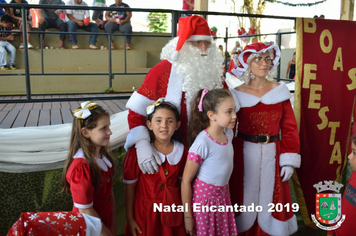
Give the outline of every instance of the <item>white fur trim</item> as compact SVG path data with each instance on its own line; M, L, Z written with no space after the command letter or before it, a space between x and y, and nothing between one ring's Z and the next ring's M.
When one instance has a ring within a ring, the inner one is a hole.
M166 102L169 102L176 106L180 114L181 109L182 89L182 85L183 81L179 78L176 72L177 68L176 67L172 65L170 75L168 82L167 91L165 99Z
M129 180L123 179L123 183L126 184L132 184L137 182L139 178L133 180Z
M273 89L268 92L262 97L261 102L265 104L276 104L282 102L291 98L291 94L288 88L284 82L280 82L280 85Z
M127 151L139 141L142 140L146 140L149 142L150 142L150 138L149 133L146 127L144 126L138 126L132 129L131 129L126 139L126 142L124 146L125 150Z
M89 203L91 204L87 204L83 205L85 204L80 204L73 202L73 204L76 208L81 209L87 209L93 206L93 202Z
M301 158L300 154L294 153L283 153L280 155L279 164L282 167L286 165L291 166L295 168L299 168L301 164Z
M243 73L248 69L237 67L233 69L232 70L231 72L237 76L239 77L239 76L243 75Z
M238 232L245 232L251 228L257 216L258 223L262 230L271 235L283 236L292 234L297 231L297 223L295 215L286 221L281 221L272 217L271 212L267 212L269 208L268 204L273 202L273 194L275 183L276 148L275 143L271 143L264 145L245 141L243 150L244 154L244 169L249 171L244 171L244 190L243 203L246 207L252 204L262 206L263 211L259 213L255 212L251 212L241 213L236 219Z
M172 62L173 61L177 61L179 56L179 52L175 50L175 51L172 52L171 57Z
M147 98L147 97L141 94L139 94L136 90L131 96L126 105L126 108L130 109L136 113L146 117L147 115L146 110L148 105L153 103L156 101Z
M231 88L229 88L229 92L230 91L233 98L235 102L236 107L235 108L235 112L237 113L240 109L241 108L239 100L236 96L234 92L235 91L236 91L235 89Z
M285 221L281 221L276 219L272 217L271 213L267 212L268 211L264 211L260 213L259 214L258 219L258 223L262 230L271 235L276 236L286 236L294 234L298 229L297 220L296 221L296 216L294 215L289 219ZM263 202L268 204L266 201ZM263 191L262 188L261 191ZM268 207L267 204L266 207ZM263 206L265 205L264 203Z
M275 88L274 88L265 94L261 97L258 97L250 94L235 90L230 90L237 98L240 102L241 107L250 107L254 106L260 102L270 105L272 104L276 104L284 101L290 99L291 95L289 90L287 87L284 82L280 82L280 85Z
M243 82L234 76L230 73L228 73L230 72L226 73L226 77L225 81L229 88L235 88L241 85L242 83L243 85Z
M252 204L258 204L258 200L259 196L258 197L259 184L261 177L260 169L261 165L261 146L254 143L248 142L245 141L243 145L244 161L244 170L249 170L244 172L244 186L243 205L248 206ZM257 216L257 211L252 211L254 212L249 212L241 213L236 219L237 228L238 232L244 232L251 228ZM230 186L231 188L234 186Z
M190 41L205 40L211 42L212 42L212 36L208 35L192 35L185 41Z
M100 218L99 218L82 213L84 219L86 224L86 236L99 236L101 232L102 226L102 224Z

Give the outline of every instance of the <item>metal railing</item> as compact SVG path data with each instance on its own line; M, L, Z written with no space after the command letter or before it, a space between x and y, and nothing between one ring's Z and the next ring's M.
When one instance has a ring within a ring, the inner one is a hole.
M28 32L31 34L40 34L41 62L41 73L30 73L27 39L27 27L23 27L22 33L24 50L24 64L25 68L24 73L0 73L0 80L2 76L25 76L26 86L26 99L4 99L0 100L0 103L34 102L53 101L89 100L95 98L93 97L67 97L45 98L38 99L32 97L31 88L31 75L61 76L76 75L108 75L108 86L112 88L112 81L115 75L144 75L148 73L130 72L127 71L127 56L126 47L124 47L124 73L113 72L112 65L112 53L110 45L112 37L117 36L124 36L124 42L126 46L126 38L127 34L119 33L114 33L110 34L97 32L98 35L104 35L108 37L108 53L109 67L108 72L98 73L45 73L43 59L43 34L68 34L68 32L34 31ZM201 15L205 18L210 15L241 17L270 18L275 19L295 20L295 17L288 17L265 15L215 12L203 11L184 11L164 9L152 9L130 8L120 8L120 11L145 12L158 12L171 14L171 36L166 36L154 33L148 34L135 34L134 37L176 37L178 20L182 14L197 14ZM10 8L12 7L21 8L23 25L27 25L27 16L26 12L31 8L40 9L70 9L93 10L103 10L101 11L113 10L112 7L73 6L67 5L45 5L23 4L0 4L0 7ZM285 32L281 33L250 35L248 37L273 35L277 35L280 48L282 42L281 37L284 34L293 34L296 32ZM226 28L226 35L223 37L215 37L224 39L225 45L227 49L228 40L242 38L247 36L237 36L229 37L228 28ZM126 99L130 96L117 94L115 97L111 96L95 96L96 99L102 99L102 100L115 98L120 99ZM82 35L91 35L91 32L71 32L71 34ZM276 80L291 80L280 78L280 66L277 67L277 76ZM228 71L226 67L224 71Z

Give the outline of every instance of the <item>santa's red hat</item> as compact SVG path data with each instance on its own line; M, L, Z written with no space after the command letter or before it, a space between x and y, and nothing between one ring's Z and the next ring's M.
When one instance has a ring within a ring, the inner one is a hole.
M247 61L251 54L253 53L257 53L259 54L267 52L267 51L272 49L273 51L274 57L271 66L270 71L279 65L280 51L277 45L266 45L263 43L258 42L260 43L254 43L247 45L244 49L240 54L238 60L239 58L240 65L236 68L231 71L237 76L241 76L249 67L249 65Z
M200 16L194 15L193 16L183 17L180 18L178 24L178 30L177 34L178 38L178 41L176 49L172 54L171 58L174 62L178 59L179 55L179 51L182 47L185 42L188 41L206 40L210 42L212 41L212 37L211 34L210 29L206 20Z

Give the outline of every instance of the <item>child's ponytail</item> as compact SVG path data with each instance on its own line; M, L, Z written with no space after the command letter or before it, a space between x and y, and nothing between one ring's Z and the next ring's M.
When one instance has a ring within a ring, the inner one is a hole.
M190 147L199 133L203 130L209 126L209 122L210 122L206 112L205 111L203 105L203 110L204 112L200 112L198 106L200 102L203 91L203 89L202 89L200 90L199 90L195 97L193 101L193 104L191 108L189 125L188 126L188 147Z
M228 91L221 89L214 89L209 91L205 89L200 89L197 93L193 101L193 104L191 108L189 125L188 126L188 147L190 147L199 133L210 125L210 121L207 112L210 111L217 112L219 103L226 98L232 96Z

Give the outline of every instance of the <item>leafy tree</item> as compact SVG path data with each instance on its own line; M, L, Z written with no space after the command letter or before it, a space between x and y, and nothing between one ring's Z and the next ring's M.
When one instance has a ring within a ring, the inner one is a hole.
M150 12L147 18L149 22L149 30L155 32L166 32L168 27L168 17L166 13L152 12Z

